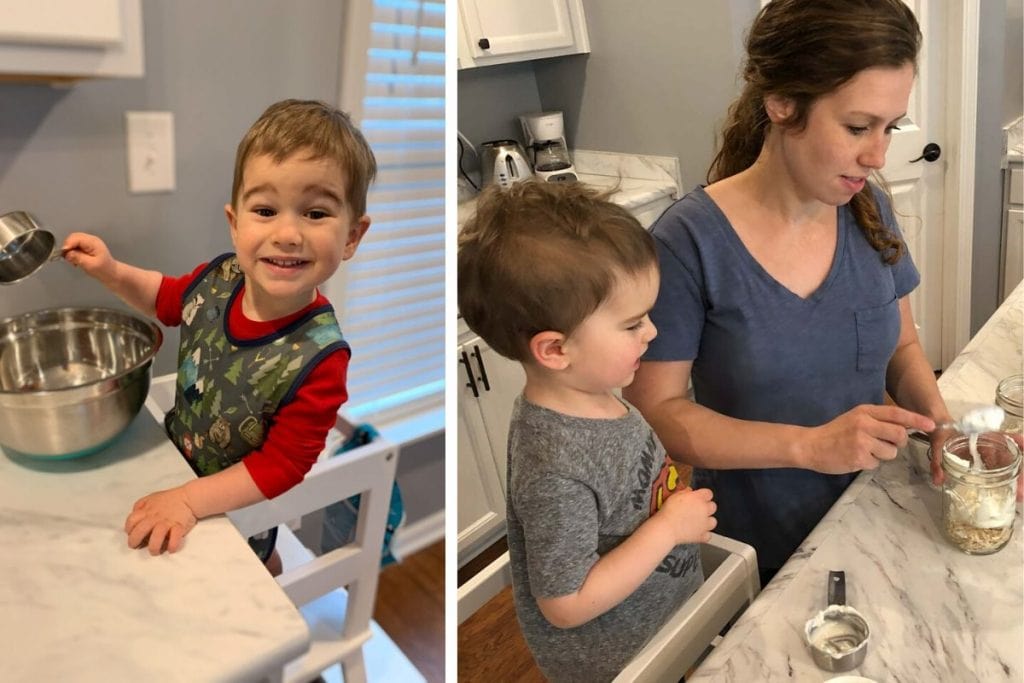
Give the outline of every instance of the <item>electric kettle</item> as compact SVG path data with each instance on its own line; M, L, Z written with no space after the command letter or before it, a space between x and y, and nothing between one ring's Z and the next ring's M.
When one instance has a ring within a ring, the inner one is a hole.
M496 184L505 189L517 182L532 178L533 174L525 151L517 141L509 139L482 142L480 157L482 184L487 185Z

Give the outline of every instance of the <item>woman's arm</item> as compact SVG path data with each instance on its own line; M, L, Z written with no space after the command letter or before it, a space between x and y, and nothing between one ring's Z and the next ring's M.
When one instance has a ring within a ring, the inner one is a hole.
M796 446L800 440L802 427L741 420L727 417L689 400L685 393L689 384L692 361L643 361L635 375L633 382L623 389L623 397L637 407L651 425L673 459L699 468L733 469L740 468L797 467L799 454Z
M888 364L886 376L887 391L898 405L930 417L937 423L951 421L951 416L939 392L934 372L926 357L918 336L909 299L906 295L899 302L901 325L900 334L896 349ZM931 436L933 456L931 464L932 479L935 484L942 484L943 474L940 463L941 445L950 434L942 430Z
M899 302L901 325L899 340L887 367L886 380L887 391L897 404L932 418L937 422L947 421L951 419L944 401L939 392L934 372L925 355L918 336L908 296L903 298Z
M819 427L807 427L742 420L728 417L692 402L685 395L690 375L691 361L643 361L632 384L623 390L623 396L637 407L651 425L672 457L696 467L718 469L794 467L835 474L876 468L880 461L895 458L897 446L906 443L906 426L929 431L934 428L933 422L926 417L896 406L860 405Z

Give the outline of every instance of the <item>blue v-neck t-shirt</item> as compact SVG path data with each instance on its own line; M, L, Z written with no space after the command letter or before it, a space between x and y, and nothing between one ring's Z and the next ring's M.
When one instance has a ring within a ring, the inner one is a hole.
M719 207L700 186L670 207L652 227L659 255L661 286L651 318L659 330L644 358L659 361L691 360L695 402L736 419L806 426L820 426L860 404L883 404L886 370L900 333L899 300L919 285L920 277L907 250L895 265L887 265L862 234L848 205L838 207L836 244L831 269L817 290L803 299L774 279L751 255ZM694 470L694 485L712 488L718 507L716 532L754 545L761 568L779 569L857 475L829 475L793 468ZM884 223L902 238L886 195L874 189Z

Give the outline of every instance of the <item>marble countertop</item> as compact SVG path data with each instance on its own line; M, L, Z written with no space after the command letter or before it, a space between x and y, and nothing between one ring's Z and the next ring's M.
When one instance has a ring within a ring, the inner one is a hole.
M817 669L803 640L804 622L826 606L826 579L829 569L846 571L847 603L858 609L870 624L871 634L865 661L852 673L877 681L933 681L958 683L1024 680L1024 533L1019 503L1013 539L999 552L986 556L969 556L954 548L941 534L940 492L931 487L925 449L915 445L902 450L897 458L859 476L773 580L765 588L688 681L823 681L839 675ZM955 418L972 405L993 404L997 382L1003 377L1022 372L1022 340L1024 336L1024 286L1019 285L938 380L940 390Z
M609 200L628 209L636 209L665 197L676 198L681 197L680 174L677 158L646 155L635 155L585 150L573 150L572 157L579 181L603 190L615 189ZM475 197L457 204L457 223L460 227L475 210Z
M133 502L148 493L180 484L194 475L145 408L109 448L78 460L49 461L33 459L0 450L0 653L3 681L204 681L255 681L305 652L311 639L304 619L226 517L218 516L199 521L178 553L151 556L146 549L128 549L123 525Z

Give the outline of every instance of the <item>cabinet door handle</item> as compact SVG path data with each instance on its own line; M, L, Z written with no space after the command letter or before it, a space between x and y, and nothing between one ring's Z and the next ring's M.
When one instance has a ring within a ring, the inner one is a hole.
M464 385L470 388L475 398L478 398L480 394L477 388L472 369L467 353L464 350L461 354L461 358L458 362L464 365L469 381Z
M485 37L478 40L478 45L481 50L486 50L490 49L490 44L488 39Z
M479 378L483 385L484 391L490 391L489 383L485 367L478 347L474 344L473 351L476 358L480 370L480 374Z

